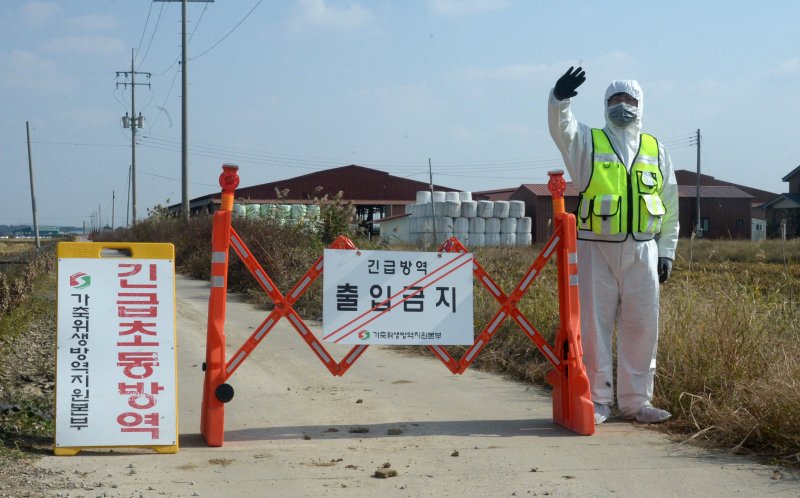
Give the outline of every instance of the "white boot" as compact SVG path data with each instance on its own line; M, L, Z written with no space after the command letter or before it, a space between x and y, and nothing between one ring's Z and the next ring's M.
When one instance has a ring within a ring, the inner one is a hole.
M595 425L601 424L607 420L611 415L611 410L610 406L602 404L594 403L594 415Z
M633 414L625 414L621 417L625 419L633 419L640 423L651 424L663 422L672 417L671 413L665 410L657 408L648 403L642 406ZM596 407L595 409L595 415L597 412Z

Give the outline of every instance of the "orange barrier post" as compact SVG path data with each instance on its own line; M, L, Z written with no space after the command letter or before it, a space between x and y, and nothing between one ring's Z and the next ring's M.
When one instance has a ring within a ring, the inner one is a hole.
M205 373L201 418L201 432L209 446L222 446L224 439L224 404L233 398L233 388L226 382L250 354L282 318L286 318L333 376L342 376L368 348L366 344L355 345L338 363L293 308L294 304L322 274L324 262L321 256L286 295L281 292L258 262L231 225L234 192L239 182L236 166L224 164L220 182L222 189L222 206L213 219L211 270L211 290L209 299L206 359L203 366ZM432 345L428 348L455 374L462 374L469 367L505 321L511 317L554 367L546 379L553 387L553 417L555 422L579 434L589 435L594 432L593 407L590 396L588 379L581 361L581 351L577 275L576 228L574 216L564 212L563 192L566 186L561 172L551 173L550 189L553 194L554 216L554 233L514 289L507 295L477 261L473 260L473 274L501 306L467 351L457 360L443 346ZM229 254L231 247L276 306L228 361L226 356L225 315ZM516 307L552 255L557 257L560 323L553 348ZM466 253L467 249L454 236L443 244L440 251ZM346 237L340 236L330 245L332 249L357 250L356 246Z
M552 200L556 233L560 230L562 235L557 252L558 285L560 316L560 326L557 332L555 343L556 354L563 363L563 370L555 369L547 373L546 380L553 388L553 418L555 422L581 435L592 435L595 429L593 409L588 378L582 360L577 265L576 221L574 215L565 212L563 192L567 189L562 170L547 173L551 176L547 186L552 194Z
M211 287L209 301L206 358L204 365L205 374L201 416L201 432L209 446L222 446L224 438L224 404L233 398L233 390L225 381L226 354L224 329L227 291L228 261L234 193L239 183L238 166L225 164L219 180L222 190L221 208L213 216L211 267Z

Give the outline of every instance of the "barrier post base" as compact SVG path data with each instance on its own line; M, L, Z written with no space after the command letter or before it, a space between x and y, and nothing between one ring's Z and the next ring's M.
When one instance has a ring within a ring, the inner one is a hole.
M554 422L580 435L591 435L595 433L594 414L594 408L591 399L588 377L579 365L566 365L566 375L561 375L559 371L555 369L549 371L546 375L546 381L552 388L553 418Z

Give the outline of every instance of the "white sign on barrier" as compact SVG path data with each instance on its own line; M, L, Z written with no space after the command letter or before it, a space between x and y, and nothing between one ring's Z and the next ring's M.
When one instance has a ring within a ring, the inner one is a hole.
M119 446L177 446L177 401L175 351L174 265L172 259L96 258L67 258L59 258L56 417L56 449Z
M343 344L473 345L473 255L469 253L404 252L398 251L365 251L326 249L324 253L323 292L323 340Z

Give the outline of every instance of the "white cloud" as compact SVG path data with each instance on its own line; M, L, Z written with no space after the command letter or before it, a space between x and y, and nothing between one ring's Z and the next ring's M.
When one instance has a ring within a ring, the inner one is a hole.
M0 74L0 87L17 91L21 90L36 93L66 93L75 87L77 83L75 79L61 74L53 61L42 58L32 52L21 50L13 50L9 53L0 55L0 67L4 67Z
M64 25L71 31L85 32L88 31L106 31L118 27L118 22L114 16L108 15L89 14L87 15L65 19Z
M800 58L793 58L782 62L775 71L776 74L785 75L795 75L800 73Z
M32 1L25 4L21 10L22 19L25 23L36 26L41 26L47 23L52 19L62 14L62 8L57 4L53 2Z
M470 79L485 81L506 81L510 80L517 81L524 81L533 80L543 75L551 79L555 67L551 65L538 64L534 65L517 64L513 64L498 68L486 69L474 69L466 72L466 76Z
M77 109L60 112L58 116L60 122L64 123L73 128L85 129L92 128L106 129L110 126L114 126L119 122L120 118L119 114L107 110L87 109Z
M322 26L340 29L353 29L361 27L365 25L373 18L373 14L368 10L356 4L351 4L346 7L337 7L326 4L326 0L298 0L299 13L293 23L295 27L312 26Z
M434 13L448 16L467 15L500 10L504 9L508 4L508 0L430 0L430 6Z
M89 55L111 55L124 53L125 49L121 41L117 38L105 36L70 36L66 37L56 38L46 41L43 45L44 50L54 53L63 53Z

